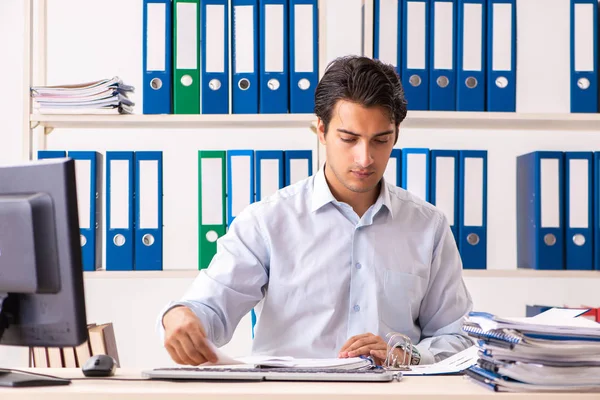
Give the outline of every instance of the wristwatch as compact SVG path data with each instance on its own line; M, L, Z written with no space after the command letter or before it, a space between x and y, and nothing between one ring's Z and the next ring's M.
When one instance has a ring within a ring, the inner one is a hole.
M419 365L421 360L421 356L419 351L418 350L415 346L411 345L410 348L411 354L410 361L410 365ZM400 348L406 353L408 353L406 346L402 345L398 347Z
M421 358L420 352L418 350L415 346L411 346L411 354L412 352L411 359L411 365L416 365L420 364Z

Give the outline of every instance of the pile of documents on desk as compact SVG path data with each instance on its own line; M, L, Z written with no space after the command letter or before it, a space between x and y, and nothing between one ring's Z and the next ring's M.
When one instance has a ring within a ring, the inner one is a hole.
M477 364L465 372L471 380L495 391L504 392L600 392L600 324L586 318L578 317L587 310L551 309L532 318L502 318L486 313L472 312L462 328L471 337L476 339L479 350Z
M88 114L132 114L134 103L128 98L128 94L134 91L133 87L123 83L119 77L112 78L88 83L60 86L39 86L31 88L31 95L34 100L34 109L41 114L75 114L79 115Z

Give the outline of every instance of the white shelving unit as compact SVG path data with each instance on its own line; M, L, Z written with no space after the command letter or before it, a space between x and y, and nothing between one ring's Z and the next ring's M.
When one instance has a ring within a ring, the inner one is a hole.
M25 159L33 159L36 150L45 149L46 137L56 129L75 129L82 130L101 129L105 130L152 129L169 129L175 136L178 129L226 128L298 128L309 127L316 131L316 116L311 114L191 115L43 115L34 113L32 99L25 95L23 117L23 155ZM409 111L406 120L401 124L401 129L440 131L451 130L476 131L478 135L485 135L487 131L530 131L593 132L600 132L600 114L535 114L472 112ZM46 85L47 65L47 0L25 0L25 25L23 90L27 93L32 85ZM540 276L535 272L517 269L509 272L503 270L465 271L466 275L493 277L509 273L518 276ZM556 271L545 274L564 274L560 276L579 276L579 271ZM318 166L322 165L324 153L321 145L315 155ZM102 276L126 276L119 273L113 274L99 271ZM176 271L163 271L164 274L180 273ZM134 272L133 276L139 276L145 272ZM373 51L369 46L365 52ZM323 29L324 20L319 22ZM320 57L325 54L321 48ZM34 26L38 30L34 36ZM588 276L596 277L593 272Z

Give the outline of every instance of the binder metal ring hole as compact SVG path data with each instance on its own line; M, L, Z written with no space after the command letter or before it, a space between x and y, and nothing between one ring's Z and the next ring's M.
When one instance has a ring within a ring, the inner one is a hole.
M409 83L414 87L419 87L422 82L421 78L418 75L414 74L416 75L412 75L409 79Z
M477 79L474 77L468 77L465 82L466 86L471 89L477 87L478 83Z
M274 79L270 79L267 83L267 85L269 89L274 91L279 89L280 85L280 82L276 79L272 78Z
M587 90L590 86L590 82L589 79L585 78L579 78L577 82L578 87L583 90Z
M579 246L583 246L585 244L586 240L584 235L580 234L575 234L573 237L573 241L575 245Z
M206 232L206 240L212 243L216 242L218 238L218 233L213 230Z
M495 82L496 86L502 89L507 87L508 85L508 80L506 77L502 76L497 78L496 78Z
M221 87L221 83L219 79L211 79L209 82L209 88L214 91L216 91L220 89Z
M549 233L544 236L544 243L549 246L552 246L556 244L556 238L554 234L551 234Z
M122 247L126 242L126 238L121 234L116 234L113 239L113 243L118 247Z
M153 235L151 234L144 234L142 238L142 243L146 246L151 246L153 245L155 240Z
M159 90L162 86L162 80L159 78L153 78L150 83L151 88L155 90Z
M246 90L250 88L250 82L247 78L243 78L238 82L238 86L240 89L245 91Z
M478 235L474 233L472 233L467 236L467 242L471 245L475 246L476 245L479 243L480 239Z
M191 85L193 82L193 78L189 75L185 75L181 77L181 81L182 85L187 87Z
M300 79L298 83L298 87L302 90L306 90L310 88L311 85L309 80L305 78L301 79Z
M81 247L83 247L87 244L87 240L84 235L80 235L80 239Z
M444 88L445 88L449 85L449 81L448 77L444 76L439 76L436 81L439 87Z

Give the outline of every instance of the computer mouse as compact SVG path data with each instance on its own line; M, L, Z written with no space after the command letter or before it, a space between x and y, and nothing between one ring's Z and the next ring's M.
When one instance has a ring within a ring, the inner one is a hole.
M82 369L83 374L87 377L109 377L114 375L116 370L117 364L115 360L111 356L105 355L94 355L87 360L83 366Z

